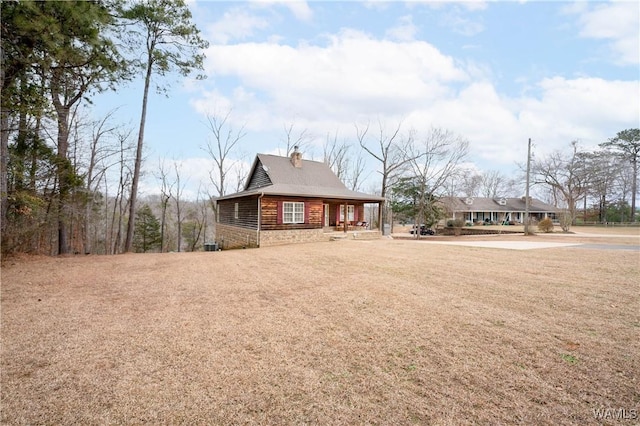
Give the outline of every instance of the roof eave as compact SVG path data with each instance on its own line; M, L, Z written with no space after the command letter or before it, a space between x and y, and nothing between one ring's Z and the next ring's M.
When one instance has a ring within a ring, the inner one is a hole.
M366 194L359 195L345 194L316 194L300 192L293 192L271 191L266 188L258 188L247 191L244 191L220 197L215 198L216 201L221 201L238 198L260 195L296 197L314 198L321 199L348 200L352 200L361 201L367 203L379 203L384 201L384 198Z

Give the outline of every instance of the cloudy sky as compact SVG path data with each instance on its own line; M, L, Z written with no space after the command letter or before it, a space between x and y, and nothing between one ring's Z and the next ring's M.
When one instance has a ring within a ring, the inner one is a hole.
M585 148L596 146L623 129L640 126L640 94L639 69L640 6L637 1L605 2L472 1L468 2L428 1L391 2L265 1L248 2L190 1L195 22L211 45L206 52L205 81L171 79L169 96L151 95L146 130L147 169L151 171L163 157L180 162L191 186L207 182L210 160L203 149L211 135L205 124L207 114L231 113L229 124L236 130L244 126L246 134L239 145L245 162L251 162L256 153L284 153L285 128L292 126L294 135L304 130L311 138L304 157L320 160L327 134L338 135L338 139L352 144L355 156L357 145L355 126L369 123L377 129L379 123L391 129L401 122L404 130L414 129L418 139L432 127L446 128L470 140L469 162L480 170L501 170L508 175L518 169L515 164L525 162L527 140L532 137L536 156L566 147L575 139ZM95 102L98 111L119 106L118 117L135 125L139 116L142 85L134 83ZM369 161L371 186L376 183L375 162ZM147 178L147 191L152 191L153 183Z

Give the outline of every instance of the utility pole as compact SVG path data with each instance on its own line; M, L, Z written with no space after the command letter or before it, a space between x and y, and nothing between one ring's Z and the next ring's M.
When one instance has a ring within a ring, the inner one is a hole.
M530 184L531 150L531 138L529 138L528 141L527 162L526 175L525 205L525 209L524 222L525 220L524 229L524 235L530 235L529 226L529 215L530 203L529 190Z

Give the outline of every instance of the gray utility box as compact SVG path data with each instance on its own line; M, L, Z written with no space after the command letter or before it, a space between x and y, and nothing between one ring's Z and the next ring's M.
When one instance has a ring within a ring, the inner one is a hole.
M212 243L205 243L204 246L204 251L217 251L219 250L218 243L216 242Z

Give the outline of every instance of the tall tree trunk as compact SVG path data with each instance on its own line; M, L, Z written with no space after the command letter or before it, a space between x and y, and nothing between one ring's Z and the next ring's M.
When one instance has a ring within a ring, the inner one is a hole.
M0 210L1 208L0 224L1 230L0 235L6 236L6 232L8 191L8 141L9 137L8 124L9 124L8 113L3 102L0 113Z
M20 108L18 114L18 124L17 135L15 142L14 151L19 157L15 163L15 168L16 172L14 178L14 187L16 191L23 191L25 186L24 184L26 156L29 149L27 140L29 136L27 125L27 121L28 121L26 108ZM20 79L20 103L24 105L28 102L25 99L25 94L27 90L27 83L25 78Z
M7 75L6 77L4 62L4 50L0 42L0 58L3 59L0 68L0 158L0 235L4 241L6 234L7 207L8 195L8 159L9 119L7 107L9 103L5 84Z
M66 204L69 191L69 166L67 157L69 128L68 127L68 120L69 110L63 106L57 105L56 109L58 117L58 134L57 141L58 147L56 156L57 164L58 187L59 191L57 211L58 229L58 254L66 254L69 252L68 241L68 233L66 211Z
M166 219L166 215L168 200L170 200L163 195L160 196L164 197L162 199L161 226L160 246L161 253L165 253L165 237Z
M132 188L129 203L129 215L127 227L127 231L124 250L125 253L131 252L134 232L135 215L137 195L141 167L144 135L148 97L148 94L152 72L153 63L151 55L149 53L147 64L147 69L145 79L143 98L142 109L139 130L134 170L132 181Z
M69 251L67 222L68 196L71 189L71 182L72 166L68 158L69 136L69 117L71 109L81 98L84 91L82 88L74 94L69 92L68 82L73 79L64 75L64 69L53 69L49 88L51 95L51 100L56 111L58 128L57 141L56 166L56 174L58 181L58 204L57 208L58 234L58 254L67 254Z
M633 175L631 196L632 194L631 203L631 222L636 222L636 194L637 190L638 172L638 166L637 155L632 159Z
M41 127L41 117L39 114L36 118L36 120L32 142L29 175L29 185L28 187L31 192L35 194L36 192L37 173L38 169L39 152L42 145L42 141L41 141L39 136Z

